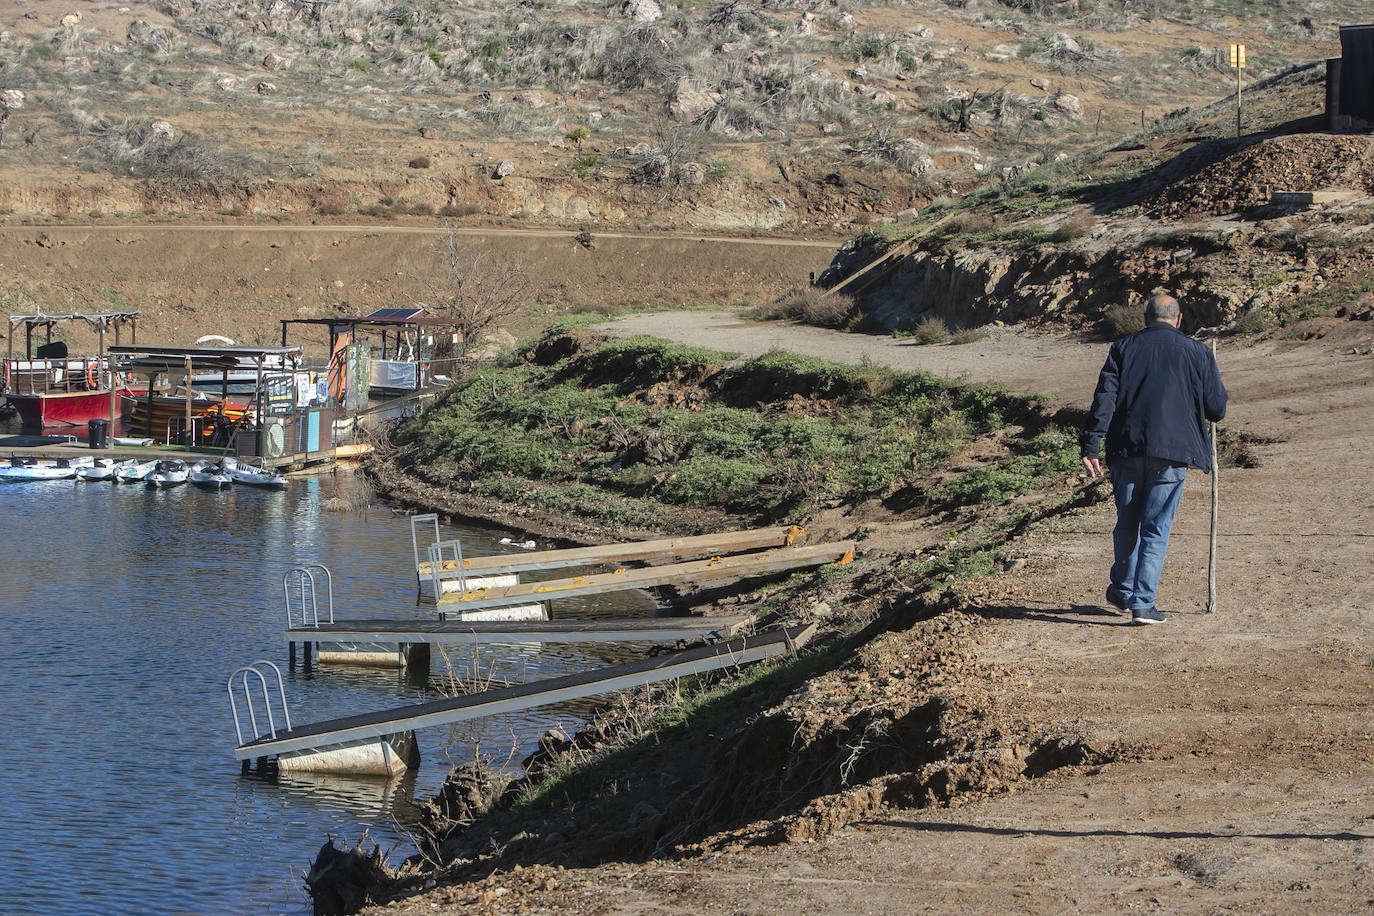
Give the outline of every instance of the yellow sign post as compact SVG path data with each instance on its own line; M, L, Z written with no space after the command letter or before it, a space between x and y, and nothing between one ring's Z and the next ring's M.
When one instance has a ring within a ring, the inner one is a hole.
M1230 65L1236 69L1237 77L1237 139L1241 136L1242 85L1241 81L1242 71L1246 66L1245 45L1233 43L1229 45L1230 53Z

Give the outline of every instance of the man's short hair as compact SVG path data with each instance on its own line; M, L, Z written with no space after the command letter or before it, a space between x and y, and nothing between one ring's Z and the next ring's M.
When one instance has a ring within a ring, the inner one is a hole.
M1144 316L1146 323L1165 321L1171 322L1181 314L1181 309L1177 300L1172 296L1165 294L1158 294L1151 297L1146 304Z

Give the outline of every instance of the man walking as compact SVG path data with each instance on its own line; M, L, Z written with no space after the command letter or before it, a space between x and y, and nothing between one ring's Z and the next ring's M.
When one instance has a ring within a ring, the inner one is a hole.
M1173 519L1180 501L1188 466L1212 472L1207 423L1223 419L1228 398L1215 359L1207 347L1182 333L1179 301L1165 293L1152 296L1145 308L1145 329L1113 343L1100 375L1087 422L1080 437L1082 460L1091 478L1101 476L1102 439L1118 514L1113 534L1114 557L1106 599L1117 608L1131 611L1133 624L1161 624L1166 618L1154 605Z

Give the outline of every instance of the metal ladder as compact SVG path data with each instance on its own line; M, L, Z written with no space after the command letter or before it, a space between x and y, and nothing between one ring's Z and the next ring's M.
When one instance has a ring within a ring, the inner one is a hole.
M441 573L445 552L451 553L453 563L456 571L460 592L467 592L465 572L463 568L463 562L461 544L458 539L444 541L437 541L429 546L427 551L433 589L436 602L443 597Z
M247 741L255 741L265 736L275 739L278 733L277 723L268 674L275 680L278 707L280 711L284 731L289 731L291 727L281 670L270 661L260 660L240 668L230 675L226 683L238 746L242 747L246 743L242 720L243 716L239 708L237 696L241 692L252 735ZM259 725L256 701L260 696L266 727L265 732ZM255 694L253 686L259 687L259 692Z
M421 559L418 546L419 541L418 526L424 524L432 523L434 532L433 541L438 542L440 538L439 516L433 513L410 515L413 556L418 579L418 571L421 563Z
M288 570L283 577L283 589L287 629L296 629L296 618L293 614L293 589L297 600L294 605L299 607L299 628L311 627L318 628L320 623L317 590L316 571L322 572L327 592L327 623L334 623L334 606L332 592L332 576L328 568L320 564L310 564Z

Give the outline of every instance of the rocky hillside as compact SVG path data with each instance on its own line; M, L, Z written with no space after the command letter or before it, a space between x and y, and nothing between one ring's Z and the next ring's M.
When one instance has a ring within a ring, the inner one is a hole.
M843 250L821 281L831 286L887 252L892 268L848 285L859 301L850 321L866 327L902 331L934 319L961 328L996 321L1088 328L1115 337L1137 320L1142 301L1158 288L1182 294L1191 325L1255 331L1336 310L1367 316L1361 297L1374 288L1374 261L1367 242L1374 219L1374 137L1321 133L1325 73L1313 65L1284 74L1251 92L1245 112L1247 130L1236 138L1234 101L1179 112L1154 128L1099 152L1014 174L959 201L928 207L913 219L863 234Z
M209 0L114 3L61 0L0 0L1 208L13 219L202 215L294 221L450 217L464 220L599 226L673 226L758 231L846 230L884 221L946 193L962 194L989 180L1117 139L1179 107L1213 100L1234 84L1223 55L1227 41L1249 41L1252 80L1337 52L1335 29L1362 5L1340 0L1302 5L1172 0L916 0L885 4L866 0L528 0L517 5L481 0L463 4Z

